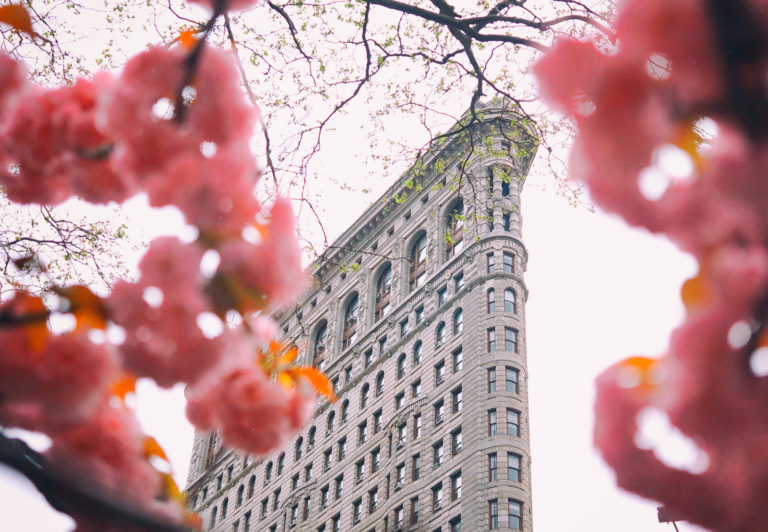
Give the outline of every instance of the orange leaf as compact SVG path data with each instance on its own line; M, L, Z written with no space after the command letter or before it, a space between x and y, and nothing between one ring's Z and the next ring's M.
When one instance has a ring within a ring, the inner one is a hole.
M21 312L19 318L29 319L23 326L29 349L35 352L40 352L44 347L50 333L47 327L47 322L48 310L41 298L32 295L25 292L19 292L15 297L17 300L15 307Z
M631 386L641 392L648 393L656 389L656 384L654 380L653 370L658 360L646 357L634 356L621 361L618 365L623 368L629 370L628 379L627 383L631 383Z
M183 48L190 50L195 46L198 41L198 39L194 36L196 32L193 28L186 28L179 32L178 41Z
M188 528L195 530L202 530L202 525L203 525L201 517L197 514L193 512L186 511L184 517L184 525Z
M124 401L127 394L130 393L135 393L137 377L130 373L125 373L112 382L111 387L112 394Z
M155 438L149 436L145 436L144 441L143 450L146 457L150 457L155 456L169 462L169 460L166 454ZM170 481L173 481L172 477Z
M107 326L107 313L101 298L94 294L91 290L84 286L79 285L62 288L54 288L54 292L65 298L69 301L71 311L76 319L76 326L77 330L81 330L91 328L104 330Z
M22 6L18 4L11 4L0 7L0 22L9 25L17 30L28 34L33 38L35 34L32 28L31 19L27 10Z
M687 310L690 311L705 307L710 299L710 289L700 273L699 275L684 282L681 291L682 300Z
M330 380L321 372L315 368L309 367L298 367L285 370L291 377L295 381L301 378L307 379L316 391L318 393L328 398L330 402L334 402L338 399L335 397L333 385Z
M289 364L293 362L297 358L298 354L298 347L294 345L287 349L285 353L280 356L278 360L278 364Z
M185 498L179 489L175 481L171 475L167 473L161 474L162 485L162 498L165 500L172 500L178 503L183 509L185 506Z

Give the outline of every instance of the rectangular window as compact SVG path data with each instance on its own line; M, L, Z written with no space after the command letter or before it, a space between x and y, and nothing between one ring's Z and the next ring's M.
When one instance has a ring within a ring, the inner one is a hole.
M487 373L487 392L490 393L496 392L496 371L495 367L491 367L493 368L488 368Z
M452 439L452 455L456 455L460 453L462 448L462 432L460 428L454 431L453 431L451 435Z
M346 455L346 437L345 437L338 441L338 461L340 461L344 459Z
M360 445L364 443L365 443L367 436L367 421L365 421L358 425L358 444Z
M507 366L505 367L506 385L506 391L513 393L518 393L518 381L519 371L513 367Z
M463 396L462 387L460 386L452 391L452 411L454 414L460 412L462 408L463 402Z
M304 472L305 470L305 481L310 481L312 477L312 466L311 464L307 466L306 466Z
M418 440L421 436L422 432L422 418L421 414L414 415L413 428L413 436L414 440Z
M438 302L438 306L441 306L445 304L447 296L447 288L445 287L441 287L437 292Z
M343 495L343 474L335 479L335 497L338 501L339 498L340 500Z
M358 483L362 482L364 479L364 472L365 464L364 460L361 460L355 463L355 482Z
M513 530L522 530L522 503L518 501L512 499L508 499L508 512L509 518L508 527Z
M294 475L293 476L291 480L291 490L293 491L297 489L299 484L299 475L298 473Z
M417 454L412 457L412 478L414 481L420 479L420 456L421 455Z
M373 488L373 489L369 491L369 506L368 511L370 515L375 512L377 508L378 500L378 492L377 488Z
M503 269L504 273L514 273L514 256L510 253L504 252L503 257Z
M397 426L397 447L400 448L406 443L407 437L407 425L405 422Z
M367 368L372 364L373 360L373 352L371 348L364 353L364 367Z
M351 380L352 370L352 366L349 366L345 368L344 372L345 378L344 377L345 384L349 384Z
M424 306L420 306L415 309L415 319L417 324L421 323L424 319Z
M400 322L400 336L402 337L406 335L409 331L409 323L407 318Z
M513 352L517 352L517 331L514 329L505 326L505 350Z
M306 521L309 517L310 512L311 498L308 496L304 498L303 511L303 520Z
M356 524L360 522L362 514L362 499L358 499L353 502L353 523Z
M439 511L442 507L442 482L432 488L432 500L433 512Z
M499 525L498 518L498 499L494 499L489 501L489 529L497 529Z
M249 511L244 514L243 532L250 532L251 511Z
M455 292L459 291L463 288L464 284L464 278L463 273L459 272L454 278L454 284Z
M489 436L493 436L497 434L497 414L495 409L490 409L492 410L488 410L488 432Z
M379 348L379 356L383 356L386 350L387 346L387 337L385 336L378 340Z
M487 262L487 272L488 274L493 273L494 269L494 254L489 252L486 256ZM492 226L493 223L493 218L491 213L490 222Z
M491 328L487 329L487 348L488 352L492 352L496 350L495 343L495 328Z
M404 399L404 393L401 392L395 396L395 409L398 410L403 407Z
M460 515L450 520L452 521L449 521L450 528L450 532L461 532L461 517Z
M497 457L497 453L489 453L488 456L488 481L498 481Z
M462 347L460 347L453 352L453 372L455 373L461 371L463 367L463 354Z
M379 410L374 413L373 417L374 423L374 434L378 433L382 428L382 412L383 411Z
M410 501L410 524L414 524L418 523L419 506L418 501L418 497L413 497Z
M444 381L445 373L445 363L442 361L434 366L435 372L435 380L436 386L440 385Z
M329 496L329 486L327 485L321 489L320 496L320 508L321 510L327 508L328 504Z
M331 530L333 532L340 532L340 518L341 518L340 514L336 514L332 519Z
M511 409L507 409L507 435L516 436L520 436L519 421L519 412L515 410Z
M279 507L280 491L282 490L279 488L274 492L273 505L273 511L276 511Z
M443 462L443 442L441 441L433 445L433 469L439 467Z
M404 523L404 509L402 505L395 508L395 518L394 522L396 530L397 529L402 528L402 527Z
M323 460L323 468L324 472L328 471L329 470L331 465L332 449L328 448L324 453Z
M375 448L371 453L371 466L372 472L376 472L379 470L380 464L380 457L381 453L379 448Z
M451 498L453 501L458 500L461 496L462 486L462 482L461 471L459 471L451 476Z
M260 514L261 518L265 518L267 514L268 508L268 498L266 498L261 501L261 510Z
M398 485L400 486L404 485L405 481L405 463L402 463L397 466L396 471L396 485L395 489L398 489Z
M418 380L411 384L412 397L414 398L418 398L421 394L422 389L420 380Z
M444 402L441 400L433 405L434 413L434 422L435 426L436 426L442 423L444 419Z
M507 453L508 476L508 480L515 482L520 482L520 474L521 456L513 453Z
M505 231L509 231L511 227L511 213L508 211L502 213L502 222L503 230Z

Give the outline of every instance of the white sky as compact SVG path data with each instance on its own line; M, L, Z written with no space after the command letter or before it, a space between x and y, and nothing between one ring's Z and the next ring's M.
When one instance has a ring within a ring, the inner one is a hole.
M524 241L530 254L526 283L530 292L527 313L534 526L537 532L643 532L672 530L671 525L657 524L655 504L623 493L615 488L612 473L605 467L591 446L593 382L599 371L629 355L663 354L670 331L683 317L678 291L683 280L695 273L695 263L664 240L626 227L620 220L571 206L549 189L546 180L538 176L526 184L522 202ZM182 391L163 392L148 384L140 384L138 410L146 431L156 437L172 459L179 483L184 485L192 441L192 430L184 417ZM71 529L71 519L53 512L27 481L0 467L1 528L6 530L59 532ZM367 196L316 179L309 184L320 195L325 228L331 237L341 234L399 175L358 184L374 190ZM339 180L355 184L364 173L349 153L365 154L365 138L357 134L354 112L342 120L348 131L338 130L323 141L330 149L325 156L325 169ZM149 214L141 200L132 200L127 208L136 225L150 232L178 233L182 225L178 216ZM675 440L662 438L665 455L672 461L685 459L685 447ZM692 532L699 529L680 522L680 532Z

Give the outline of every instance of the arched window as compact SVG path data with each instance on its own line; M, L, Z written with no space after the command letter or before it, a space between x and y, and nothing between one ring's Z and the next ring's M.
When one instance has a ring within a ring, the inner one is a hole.
M240 485L237 492L237 507L239 507L242 505L244 493L244 489L245 489L243 485Z
M332 433L334 429L335 415L335 413L336 412L332 411L328 414L326 424L326 432L328 433Z
M511 313L515 314L516 310L515 297L515 291L509 288L505 289L504 296L504 312Z
M295 461L299 461L301 459L302 455L303 437L299 437L295 445L295 455L294 457Z
M314 448L316 436L316 430L315 426L312 426L309 431L308 434L307 450L310 450Z
M453 257L456 253L460 252L463 246L464 205L463 200L459 199L449 211L446 220L446 232L445 236L446 246L446 254L448 258Z
M249 499L253 497L255 490L255 483L256 479L255 475L252 475L249 480L248 487L248 497Z
M228 507L228 498L224 498L223 502L222 503L222 510L221 514L222 520L226 518Z
M285 460L285 454L284 452L279 455L278 459L277 468L277 475L281 475L283 473Z
M440 322L437 327L436 332L436 342L438 346L443 344L445 341L445 324L444 322Z
M405 374L406 368L406 353L402 353L398 359L397 364L397 377L398 379L402 378Z
M349 408L349 401L350 400L346 399L345 400L342 404L341 415L341 422L344 423L348 420Z
M493 288L489 288L487 292L487 303L488 313L491 314L495 312L495 291Z
M391 264L387 264L377 279L375 309L375 320L377 321L387 315L390 309L391 289L391 281L392 273Z
M422 353L422 343L421 341L417 341L414 346L413 355L413 364L414 366L418 365L421 361Z
M327 322L323 322L318 328L314 338L313 362L313 366L322 372L325 362L325 358L327 335L328 330L327 326Z
M462 334L463 328L463 309L457 309L454 314L453 319L453 331L454 335Z
M416 241L411 249L410 256L410 276L409 291L414 289L422 284L426 276L427 241L427 237L426 233L423 233Z
M348 303L345 309L343 337L342 342L342 349L345 350L353 344L356 338L359 303L359 298L357 293L355 293Z
M217 513L218 511L216 507L215 506L212 510L211 514L210 523L210 527L212 528L215 526L217 517Z
M366 384L364 384L361 391L360 402L360 408L363 409L367 407L369 399L369 386L366 382Z
M382 394L383 392L384 380L384 371L380 371L377 376L376 381L375 393L377 396Z

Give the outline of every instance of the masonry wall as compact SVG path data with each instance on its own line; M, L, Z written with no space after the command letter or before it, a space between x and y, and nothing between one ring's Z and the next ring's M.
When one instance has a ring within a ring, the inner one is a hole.
M463 166L465 145L448 146L426 157L428 171L402 177L384 198L396 198L371 207L335 244L341 249L316 264L317 285L296 308L279 317L285 341L304 346L304 364L323 361L323 370L334 380L339 401L333 404L320 402L315 418L284 450L260 459L222 448L216 435L196 434L187 492L193 509L202 515L205 531L308 531L483 530L532 530L525 318L526 289L523 278L528 256L521 240L520 193L535 144L531 136L514 124L495 128L489 118L477 127L477 135L489 140L487 153L477 153ZM412 249L426 232L426 273L419 286L411 287ZM387 267L391 268L390 309L376 320L377 283ZM354 343L343 348L346 309L355 294L359 302ZM464 204L461 233L456 233L451 212L460 200ZM504 302L507 289L514 292L514 309ZM461 244L456 246L446 234L461 234ZM496 453L495 477L488 455ZM495 370L495 387L490 383L489 370ZM521 521L508 517L519 509ZM495 431L491 428L492 411L495 415ZM489 309L491 288L494 307Z

